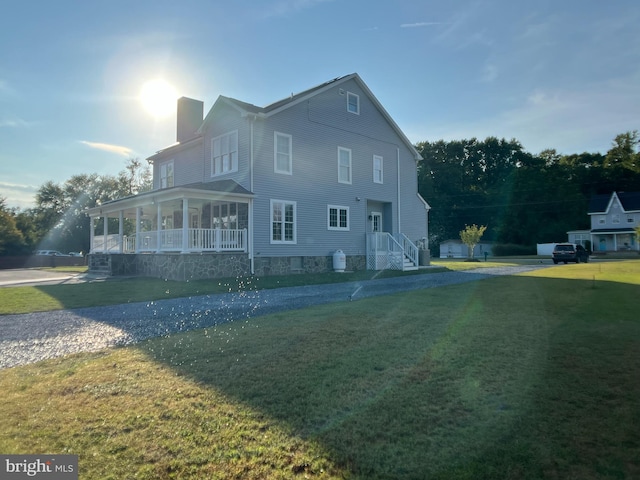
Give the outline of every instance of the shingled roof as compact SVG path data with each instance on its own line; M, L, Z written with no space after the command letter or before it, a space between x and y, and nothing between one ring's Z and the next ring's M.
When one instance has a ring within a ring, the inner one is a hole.
M609 194L597 195L592 196L590 200L588 211L589 214L605 213L607 212L611 201L614 195L616 195L620 202L625 212L640 211L640 192L614 192Z

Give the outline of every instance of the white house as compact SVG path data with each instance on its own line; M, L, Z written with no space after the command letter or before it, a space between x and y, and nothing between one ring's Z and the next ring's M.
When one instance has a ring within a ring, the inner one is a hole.
M589 233L593 252L640 250L634 229L640 225L640 192L614 192L606 195L595 195L590 200L588 213L591 218L591 229ZM576 232L583 236L587 234L584 232Z

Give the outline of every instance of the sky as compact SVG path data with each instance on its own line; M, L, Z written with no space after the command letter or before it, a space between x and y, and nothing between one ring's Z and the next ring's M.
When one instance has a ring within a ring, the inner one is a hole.
M529 3L510 0L266 0L139 0L26 2L6 0L0 18L0 195L9 207L31 208L38 188L47 181L62 183L78 173L118 174L130 158L144 159L175 141L175 112L158 112L141 101L142 86L155 79L173 87L155 100L161 105L181 95L205 101L205 114L220 94L263 106L345 74L357 73L412 142L495 137L518 140L531 154L553 147L558 153L607 152L617 134L640 129L640 3L636 0L537 0Z

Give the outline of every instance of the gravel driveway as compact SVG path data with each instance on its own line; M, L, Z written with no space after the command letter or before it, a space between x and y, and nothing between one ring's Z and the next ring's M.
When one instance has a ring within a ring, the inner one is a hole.
M95 351L110 347L135 343L148 338L220 324L240 319L245 319L276 312L335 302L346 301L418 289L429 288L480 280L497 275L509 275L543 268L549 265L488 268L457 272L448 272L326 285L316 285L226 294L221 294L69 310L63 310L26 314L0 316L0 369L21 365L78 352Z

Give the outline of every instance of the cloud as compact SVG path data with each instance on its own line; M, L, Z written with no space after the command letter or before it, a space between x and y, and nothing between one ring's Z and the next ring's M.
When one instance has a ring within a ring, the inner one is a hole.
M491 64L486 64L483 69L481 77L481 81L488 83L492 82L498 78L498 69L495 65Z
M412 141L462 140L474 137L481 139L491 136L509 139L514 138L522 144L525 150L534 154L548 148L556 149L560 154L570 154L588 152L605 154L609 149L614 138L618 134L637 129L637 113L640 109L640 92L636 87L640 75L631 75L585 86L581 89L537 88L520 97L519 102L512 108L503 110L491 115L483 115L481 111L473 118L471 109L466 115L468 120L445 123L436 121L411 125L404 131Z
M0 181L0 195L6 199L6 205L11 208L13 207L17 207L22 209L31 208L35 205L35 195L37 191L37 187L29 185L19 184Z
M111 153L115 153L122 156L127 157L131 156L133 154L133 150L127 147L122 146L103 143L94 142L86 141L81 141L79 142L91 148L105 151Z
M26 121L18 118L10 119L5 118L5 119L0 120L0 128L28 128L36 124L35 123Z
M400 28L417 28L430 26L441 25L444 23L440 22L417 22L415 23L408 23L402 24L401 23Z
M320 4L335 1L333 0L282 0L273 6L267 15L272 17L283 16L311 8L312 8Z

